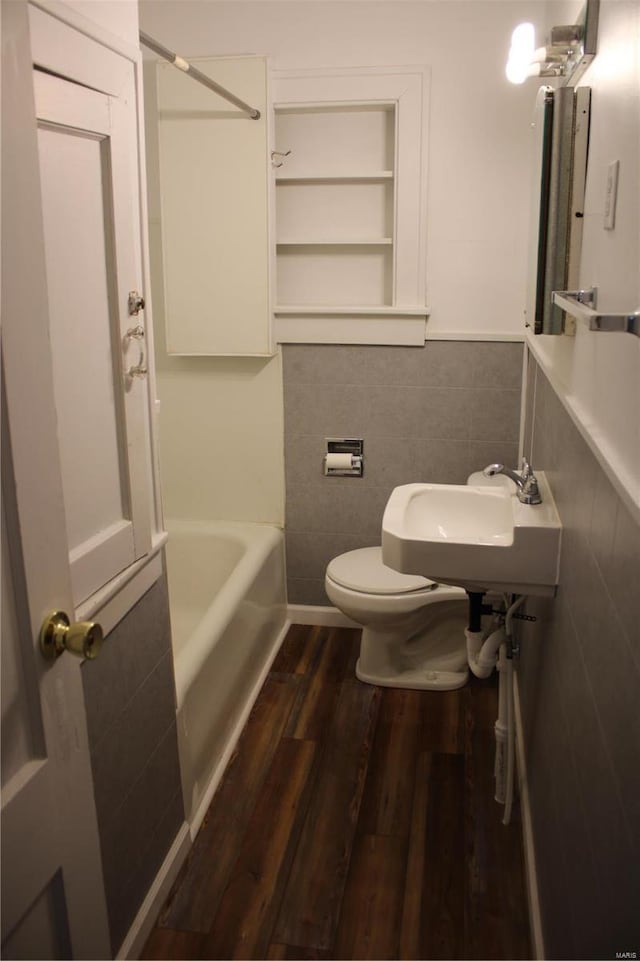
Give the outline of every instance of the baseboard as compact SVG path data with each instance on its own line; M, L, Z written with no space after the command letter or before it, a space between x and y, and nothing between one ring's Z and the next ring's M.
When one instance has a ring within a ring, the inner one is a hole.
M545 953L536 865L532 822L523 735L523 730L517 673L514 671L513 686L518 784L522 818L522 828L529 915L533 954L536 961L544 961Z
M191 840L188 823L184 821L133 922L129 931L115 957L118 961L138 958L153 928L174 882L191 848Z
M352 620L334 607L289 604L287 611L288 620L293 624L339 627L346 627L360 629L361 625Z

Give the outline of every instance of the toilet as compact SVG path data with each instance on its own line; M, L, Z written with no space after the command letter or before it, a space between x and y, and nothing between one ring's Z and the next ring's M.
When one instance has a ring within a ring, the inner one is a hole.
M363 627L359 659L356 666L356 675L363 682L381 686L421 690L451 690L463 686L468 678L465 631L468 611L467 594L462 588L438 584L422 576L402 574L384 565L380 546L358 549L339 555L328 563L325 579L326 592L333 605Z

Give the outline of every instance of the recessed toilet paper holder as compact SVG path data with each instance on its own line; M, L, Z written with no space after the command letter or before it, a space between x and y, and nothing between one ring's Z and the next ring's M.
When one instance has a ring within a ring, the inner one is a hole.
M326 438L327 450L323 463L324 475L329 476L344 476L361 477L363 473L363 439L341 438Z

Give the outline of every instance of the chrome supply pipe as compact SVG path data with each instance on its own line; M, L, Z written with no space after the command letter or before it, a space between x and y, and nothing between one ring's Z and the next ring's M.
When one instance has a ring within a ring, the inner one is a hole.
M502 824L506 825L510 823L514 790L515 760L515 726L513 696L513 659L511 649L512 627L514 615L518 609L526 600L526 595L520 595L508 609L505 616L506 652L506 668L504 672L504 682L506 689L506 694L507 762L505 777L505 807ZM501 684L503 676L501 672L500 679Z
M508 778L508 764L505 755L505 746L507 746L507 756L508 756L509 722L508 698L509 692L507 680L508 662L507 653L506 634L505 641L500 647L497 668L499 675L499 700L498 717L494 726L496 742L496 748L494 766L495 790L495 800L501 804L505 804L507 791L506 786Z
M526 595L519 595L511 605L505 596L505 612L497 618L498 627L487 635L481 630L465 630L468 665L474 675L482 679L488 678L497 666L499 676L499 702L498 717L494 725L496 748L494 764L495 790L495 800L505 806L503 824L510 824L514 789L515 759L515 741L513 699L513 659L511 655L511 643L513 619L518 609L526 599Z

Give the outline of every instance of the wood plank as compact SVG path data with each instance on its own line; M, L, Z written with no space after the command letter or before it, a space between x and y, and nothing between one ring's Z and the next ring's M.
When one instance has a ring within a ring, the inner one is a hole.
M362 629L340 628L340 636L344 638L345 644L349 644L349 654L345 670L345 679L355 678L355 671L360 652L360 646L362 633Z
M330 724L319 765L314 791L301 834L273 938L274 942L328 950L333 943L366 775L369 752L380 699L380 689L350 680L344 681Z
M313 949L276 943L269 946L269 950L266 955L267 961L329 961L334 957L333 953L327 950Z
M359 644L359 633L350 629L332 628L322 628L319 636L320 646L320 654L312 669L301 682L296 705L292 711L286 732L287 736L309 740L321 740L326 732L338 698L343 680L353 675L355 668L354 654Z
M140 956L141 961L161 961L174 958L189 959L201 958L201 949L202 935L192 932L156 927L152 932Z
M406 843L400 843L396 837L359 835L355 843L345 890L333 954L335 958L350 959L354 958L379 959L397 958L399 948L406 855Z
M322 628L305 625L292 624L289 628L270 670L271 675L280 673L291 674L306 674L314 660L318 655L322 632Z
M262 958L266 955L293 853L292 845L297 841L296 825L309 799L309 779L316 748L314 742L284 739L280 743L248 827L241 850L210 931L203 943L203 958Z
M465 880L464 811L464 756L451 754L433 754L431 763L430 780L433 788L429 790L426 829L421 945L423 958L454 959L464 958L464 884Z
M466 775L465 794L466 873L465 936L465 956L470 959L491 957L496 958L523 959L531 957L521 826L517 804L513 807L511 823L506 826L502 824L504 809L494 801L495 788L494 773L495 743L493 728L497 715L497 696L495 678L491 684L477 684L470 691L466 731L465 756Z
M275 679L268 677L257 699L238 744L237 750L214 798L187 862L176 883L160 922L162 926L207 933L214 918L237 857L244 833L253 811L257 794L265 778L295 699L297 678L291 677Z
M421 749L434 753L462 754L464 750L464 723L468 688L464 687L453 691L432 691L424 692L423 704L424 716Z
M380 711L369 763L367 778L358 824L358 833L377 835L391 835L401 838L407 837L410 832L416 762L423 719L424 692L387 688L382 691Z
M424 870L427 830L427 816L429 793L431 782L431 766L432 754L424 752L420 755L415 766L416 770L412 803L412 812L404 888L403 907L398 958L403 959L423 959L421 940L421 924L424 893Z

